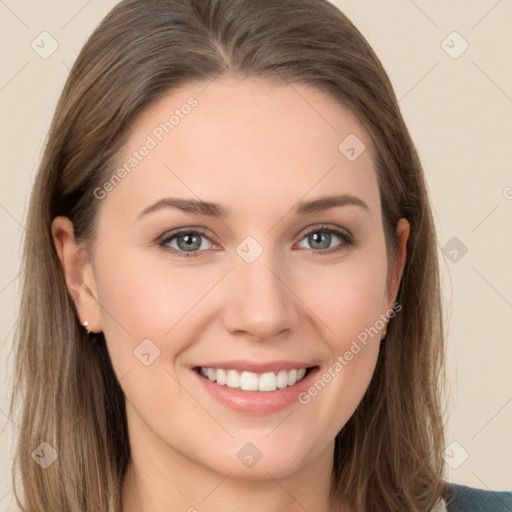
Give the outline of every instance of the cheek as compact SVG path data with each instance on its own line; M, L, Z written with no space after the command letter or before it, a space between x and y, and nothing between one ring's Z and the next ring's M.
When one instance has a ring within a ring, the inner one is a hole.
M374 257L370 254L357 254L352 258L334 266L327 265L306 269L297 281L300 296L318 319L317 324L322 322L326 340L336 353L345 352L347 345L362 332L376 324L383 309L385 302L386 273L387 269L385 258ZM377 328L382 329L382 322L378 322Z
M150 339L162 350L178 352L182 349L176 342L176 331L181 331L185 324L190 325L190 318L194 316L195 308L219 277L219 267L215 270L203 268L199 271L163 261L157 261L141 254L98 254L97 277L97 289L103 324L103 330L111 348L113 360L122 358L121 352L125 353L125 364L130 364L134 349L145 339ZM165 339L174 341L171 346L163 344Z
M381 332L385 331L385 325L382 319L387 267L385 258L359 257L333 271L332 267L317 271L314 279L310 279L302 291L307 303L322 322L322 337L328 349L329 355L324 367L313 384L299 400L311 416L317 418L318 428L324 429L324 435L334 437L350 418L364 396L373 375L380 347ZM308 296L306 289L311 290Z

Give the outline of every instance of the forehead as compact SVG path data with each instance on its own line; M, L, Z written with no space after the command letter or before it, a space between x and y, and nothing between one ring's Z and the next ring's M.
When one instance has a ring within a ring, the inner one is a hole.
M239 206L250 203L266 204L270 195L273 201L279 197L282 205L331 192L365 195L365 202L376 202L378 191L373 159L373 149L368 136L353 114L323 91L303 84L275 84L259 79L232 79L222 78L209 83L190 84L177 89L145 108L134 122L128 142L118 163L118 168L126 167L125 177L110 195L124 201L130 197L130 204L141 208L149 201L168 192L222 203L239 201Z

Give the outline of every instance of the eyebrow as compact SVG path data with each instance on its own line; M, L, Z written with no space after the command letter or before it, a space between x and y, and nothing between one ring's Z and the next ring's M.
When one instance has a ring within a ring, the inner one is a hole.
M164 198L147 207L138 215L137 220L153 212L166 208L175 208L185 212L217 218L225 218L229 217L228 212L220 205L216 203L192 199L170 198ZM327 196L313 200L300 202L295 209L295 214L304 215L325 210L335 207L340 207L348 205L358 206L369 212L369 207L359 198L355 196L344 194L345 195Z

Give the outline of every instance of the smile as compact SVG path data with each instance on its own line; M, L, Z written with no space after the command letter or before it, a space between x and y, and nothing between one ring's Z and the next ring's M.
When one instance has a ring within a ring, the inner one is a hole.
M271 371L259 374L254 372L246 371L239 372L233 369L229 369L198 367L197 370L203 377L222 386L226 386L230 388L239 389L246 391L251 391L270 392L292 386L299 382L303 379L310 368L290 369L283 369L277 372Z
M243 360L219 361L204 361L200 364L189 368L194 380L199 385L198 389L202 393L234 411L242 413L261 415L274 413L296 404L299 394L307 389L320 371L320 366L313 361L307 362L295 360L258 361L247 359Z

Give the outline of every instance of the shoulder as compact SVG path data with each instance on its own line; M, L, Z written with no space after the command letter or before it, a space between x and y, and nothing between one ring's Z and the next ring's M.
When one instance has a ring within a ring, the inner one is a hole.
M512 492L508 491L493 491L464 486L459 484L449 483L443 496L445 500L447 512L512 512Z

